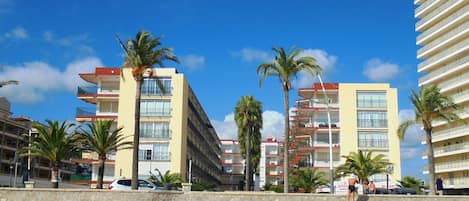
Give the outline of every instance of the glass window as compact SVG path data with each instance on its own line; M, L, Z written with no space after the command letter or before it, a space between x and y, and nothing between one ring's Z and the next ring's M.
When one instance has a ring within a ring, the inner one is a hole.
M157 144L153 144L153 160L169 160L169 143L155 143Z
M357 107L362 108L387 108L386 92L357 92Z
M151 156L152 150L146 149L142 150L139 150L138 156L139 160L151 160Z
M388 147L388 136L387 132L371 131L359 131L358 134L358 146L361 147L375 147L384 148Z
M118 102L100 102L99 105L99 112L102 113L117 113L118 111Z
M388 124L387 117L387 112L385 111L358 111L357 113L358 117L357 120L357 124L359 128L387 128L387 122Z
M169 136L169 122L141 122L140 125L140 137L149 138L168 138Z
M140 112L141 116L170 116L171 108L171 104L170 100L142 100L141 103L141 110Z
M142 95L171 95L171 88L172 90L171 83L171 78L145 78L142 85ZM165 88L164 89L164 93L162 92L161 87Z

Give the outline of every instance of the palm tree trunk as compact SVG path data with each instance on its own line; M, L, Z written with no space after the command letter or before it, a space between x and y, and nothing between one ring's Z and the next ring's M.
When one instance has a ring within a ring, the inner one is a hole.
M289 154L288 150L289 146L289 100L289 92L284 86L284 109L285 115L284 142L284 166L283 170L284 178L284 193L288 193L288 178L289 174L288 170L289 166L289 158L288 154Z
M103 156L99 156L99 162L98 171L98 175L96 189L101 189L103 188L103 184L104 170L106 157L104 154Z
M246 153L246 165L245 174L246 186L245 191L250 191L251 182L250 178L251 170L250 172L251 166L250 168L251 164L250 149L250 135L251 129L249 126L247 129L248 133L247 131L246 149L245 151Z
M428 161L429 181L429 194L431 195L435 195L436 191L435 186L435 170L434 165L435 167L434 160L433 146L432 142L431 137L432 139L431 133L432 135L432 129L430 128L424 128L424 129L426 133L426 139L427 157Z
M138 77L137 79L136 77L136 88L135 109L135 115L134 120L135 118L134 127L133 146L132 167L131 189L133 190L137 190L138 188L138 156L139 146L140 116L140 108L141 90L143 79L142 77Z
M59 170L58 166L58 162L52 162L51 179L51 188L57 188L59 187L59 183L58 178L59 180L58 168Z

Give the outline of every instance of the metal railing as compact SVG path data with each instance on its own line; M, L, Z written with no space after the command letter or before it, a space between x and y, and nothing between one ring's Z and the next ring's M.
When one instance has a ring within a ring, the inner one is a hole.
M449 137L450 137L457 134L462 134L466 133L469 134L469 126L465 125L461 126L445 130L432 133L432 141L435 141ZM423 140L425 140L425 134L423 137Z
M419 44L423 42L422 40L432 34L436 34L443 30L441 29L443 26L447 26L451 23L450 22L458 18L460 19L464 19L465 15L469 14L467 11L469 10L469 5L466 5L465 7L447 17L443 20L439 22L427 30L423 32L419 35L417 37L417 44Z
M419 79L419 83L421 84L435 77L444 75L445 74L450 72L455 69L456 66L463 65L468 65L469 63L469 56L464 56L463 58L456 60L442 67L441 67L434 71L425 75Z
M454 144L446 146L438 147L434 147L434 153L435 157L437 155L446 153L456 151L467 149L469 149L469 143L457 143L459 144ZM422 152L426 155L427 152L426 151Z
M445 10L451 7L455 7L459 4L464 2L464 0L449 0L449 1L443 4L426 16L416 23L416 29L419 30L422 28L421 26L436 19L437 17L443 15L450 10L450 9L445 12L442 12Z
M469 160L455 160L457 161L443 162L439 163L435 163L435 172L441 172L449 169L453 169L462 168L469 169ZM425 166L424 167L424 171L428 171L428 165L427 165Z
M363 147L374 148L388 148L388 144L389 144L388 140L369 139L368 139L359 139L358 142L358 147L365 148Z
M442 46L443 44L448 43L443 41L449 40L449 38L453 37L459 34L463 35L462 34L469 28L469 21L468 21L451 30L451 31L446 33L442 36L441 36L437 39L425 45L417 51L417 57L424 57L421 55L426 54L428 54L429 50L433 48Z
M468 43L469 45L469 38L466 39L460 42L454 46L441 52L422 62L418 64L418 68L420 72L422 70L428 68L429 68L432 63L436 62L441 59L448 56L448 55L455 54L460 50L460 52L464 51L465 49L469 48Z

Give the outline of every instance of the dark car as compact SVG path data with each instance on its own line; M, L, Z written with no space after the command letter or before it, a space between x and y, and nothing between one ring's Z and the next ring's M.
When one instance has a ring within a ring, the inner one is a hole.
M403 187L400 187L392 189L392 194L417 194L416 190L412 188Z

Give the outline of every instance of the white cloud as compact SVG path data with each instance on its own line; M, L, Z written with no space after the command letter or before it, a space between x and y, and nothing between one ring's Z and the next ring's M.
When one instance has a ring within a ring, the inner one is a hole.
M276 111L268 111L263 111L263 129L261 130L262 138L265 139L270 137L274 137L280 140L284 139L283 138L284 126L284 115ZM224 121L211 120L212 123L220 139L237 139L237 128L236 124L234 120L234 113L229 113L231 114L226 115Z
M80 79L78 75L79 72L92 72L96 66L103 66L99 58L91 57L74 61L67 65L66 69L62 72L58 69L44 62L39 61L23 63L23 64L16 66L6 66L6 69L0 73L0 80L15 80L19 81L19 85L10 85L3 87L0 91L0 96L6 96L11 102L28 103L30 104L39 102L45 99L46 95L48 92L65 90L71 92L75 91L77 86L86 83Z
M367 62L363 71L363 75L364 75L369 79L376 82L387 81L392 79L399 75L399 66L396 64L391 63L387 62L384 62L377 58L373 58Z
M19 26L8 32L3 35L4 38L11 39L17 39L19 40L28 38L28 35L26 30L22 27Z
M272 62L274 57L273 56L273 55L266 51L259 50L250 48L244 48L240 50L240 51L232 53L232 55L237 57L241 57L242 61L250 63L251 62Z
M188 69L193 70L199 69L199 68L204 66L205 62L205 58L206 57L197 55L189 54L190 55L185 55L180 57L181 64L183 67L187 67Z
M317 49L305 49L304 52L299 55L301 57L305 56L309 56L315 58L317 63L323 70L322 76L323 75L334 70L337 59L337 56L333 55L330 54L323 50ZM298 88L311 87L314 82L318 82L318 80L305 72L301 71L298 75L297 79L293 81L293 85Z

